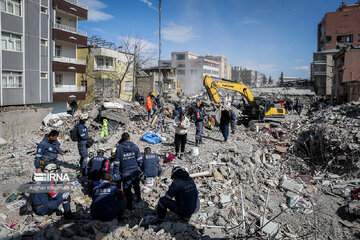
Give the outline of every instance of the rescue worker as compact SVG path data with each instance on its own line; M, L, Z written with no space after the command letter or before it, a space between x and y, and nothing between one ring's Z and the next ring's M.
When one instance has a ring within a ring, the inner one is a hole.
M38 173L42 172L47 165L51 163L54 163L57 167L58 165L57 157L59 153L60 154L63 155L68 151L64 151L60 148L60 144L57 138L59 134L58 130L53 130L49 132L51 133L45 135L43 139L38 146L34 163L36 170L37 174Z
M231 129L231 133L234 134L236 129L236 123L237 117L235 111L232 109L230 109L230 121Z
M93 189L92 194L92 203L90 207L91 215L94 220L107 221L111 221L116 218L120 219L125 209L126 203L125 197L123 192L119 188L112 184L112 177L110 173L104 171L103 176L103 182L98 186Z
M133 210L133 206L132 204L133 198L131 190L133 186L136 196L136 202L141 202L141 196L139 182L140 182L138 166L138 162L141 158L141 154L139 149L134 143L130 141L130 135L127 133L123 133L120 142L121 142L118 146L116 152L115 161L119 161L119 168L114 169L115 174L119 174L121 176L121 180L123 184L123 187L126 198L127 205L127 209Z
M159 161L158 155L151 152L151 148L150 147L146 147L144 150L144 154L142 158L139 163L139 165L143 172L145 179L148 177L156 177L160 175L162 171Z
M87 147L86 147L88 139L89 139L88 132L86 125L85 125L88 118L88 115L86 114L81 114L80 118L80 122L75 126L78 132L79 139L78 142L78 148L80 156L80 167L83 173L85 169L88 161L89 159L89 155Z
M116 182L118 187L121 187L121 178L120 174L116 174L115 171L115 169L119 169L120 162L117 160L116 159L116 152L117 148L115 147L113 147L111 153L111 158L109 159L110 163L110 167L109 171L112 175L112 182Z
M100 185L100 180L102 176L104 171L108 172L110 167L110 164L108 160L104 155L105 154L105 150L103 148L99 148L97 152L97 156L91 158L87 165L86 174L91 182L91 186L94 187Z
M196 129L195 142L196 147L197 145L202 143L203 126L204 114L204 104L201 103L196 109L195 112L195 125Z
M198 191L194 181L190 176L188 172L178 166L173 168L171 175L171 179L174 180L166 193L164 197L161 197L157 206L157 223L161 223L164 219L166 215L168 209L176 214L180 217L185 220L189 220L192 214L197 212L200 207L200 203L198 195ZM175 200L171 199L175 198Z
M183 158L185 150L185 147L187 139L187 133L188 129L190 126L190 120L185 116L183 112L181 112L179 116L178 116L174 119L175 135L175 152L176 152L175 156L180 158L181 159ZM179 149L181 145L181 153L179 157Z
M69 192L65 192L63 193L50 190L50 192L41 192L31 193L32 203L32 207L34 211L37 215L42 215L51 214L57 211L61 203L63 206L65 219L69 219L72 217L70 205L71 198ZM49 164L44 168L44 172L49 173L53 173L57 171L57 166L54 164ZM50 184L51 187L55 182L42 182L42 184Z
M70 104L69 104L72 110L72 118L74 119L75 112L77 111L78 105L76 101L74 99L71 103L70 101Z
M150 92L149 95L147 99L146 100L146 105L145 107L148 114L148 121L150 121L151 116L153 108L152 92L151 94Z
M220 125L220 129L224 138L224 142L227 142L228 138L229 131L230 115L229 111L225 108L227 107L223 107L222 111L221 112Z

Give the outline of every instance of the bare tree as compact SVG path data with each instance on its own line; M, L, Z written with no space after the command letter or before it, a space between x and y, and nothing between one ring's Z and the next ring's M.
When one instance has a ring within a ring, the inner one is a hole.
M120 40L121 52L125 53L124 71L120 77L120 82L119 97L121 93L122 81L127 77L132 73L135 77L137 69L151 67L156 65L156 55L155 51L156 49L156 45L150 42L139 37L122 36L119 40ZM133 85L133 90L135 87Z

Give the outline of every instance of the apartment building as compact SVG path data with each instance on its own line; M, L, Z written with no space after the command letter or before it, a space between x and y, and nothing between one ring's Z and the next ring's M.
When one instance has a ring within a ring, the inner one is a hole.
M232 67L228 60L225 56L213 56L210 55L206 56L206 59L209 59L220 63L219 72L219 77L225 79L231 80L232 78Z
M164 67L169 67L176 68L178 81L178 87L185 93L195 93L201 90L203 83L203 79L205 75L208 75L219 78L220 76L220 62L216 61L210 59L205 56L201 56L191 52L187 51L185 52L172 52L171 60L162 61L161 64Z
M125 100L133 100L134 62L134 55L115 50L102 47L89 46L87 47L81 47L77 49L77 57L79 61L84 61L87 66L86 72L77 75L77 83L86 86L86 100L84 97L84 101L80 101L80 105L94 102L98 99L111 98L119 98Z
M360 25L358 24L360 21L360 4L345 4L344 0L343 3L335 12L330 12L326 13L318 25L317 44L317 51L313 55L313 64L311 65L312 81L314 81L316 94L329 98L331 97L332 90L334 61L333 56L341 49L350 45L357 46L360 44Z
M0 77L1 81L0 88L0 106L44 103L48 103L52 101L52 89L50 60L51 56L51 34L50 29L51 21L50 12L51 2L36 0L31 1L17 0L0 0L0 30L1 34L0 57Z
M86 90L86 86L77 81L77 74L81 74L86 72L86 61L77 57L77 48L87 46L87 33L78 28L78 22L81 20L87 20L88 13L87 6L76 0L52 0L52 13L51 17L52 29L52 42L53 46L52 63L52 71L54 85L53 90L53 107L62 111L66 110L67 102L74 100L85 100Z
M234 81L241 82L249 86L250 87L259 87L268 84L268 79L265 74L261 73L257 71L238 66L234 66L236 67L232 67L232 80Z

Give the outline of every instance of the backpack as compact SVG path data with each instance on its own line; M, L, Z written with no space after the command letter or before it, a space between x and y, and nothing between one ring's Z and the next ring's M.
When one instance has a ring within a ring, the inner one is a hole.
M78 141L79 141L79 135L77 127L76 126L71 130L70 131L70 136L71 140L75 142Z
M88 140L87 139L86 147L89 148L93 145L94 141L90 136Z

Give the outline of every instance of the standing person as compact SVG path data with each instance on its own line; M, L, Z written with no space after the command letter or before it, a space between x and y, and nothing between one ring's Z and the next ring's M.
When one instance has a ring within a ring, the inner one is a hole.
M58 140L57 140L59 133L57 130L53 130L49 132L51 133L45 135L43 139L39 144L37 148L36 155L34 162L34 163L36 170L37 174L38 173L42 172L47 165L52 163L58 166L57 158L58 154L62 155L66 153L66 151L64 151L60 148L60 144Z
M149 93L149 95L147 99L146 100L146 105L145 107L148 114L148 121L150 121L151 113L152 115L153 106L152 93Z
M174 119L175 135L175 147L176 157L178 157L182 159L184 155L186 142L187 140L187 133L189 126L190 128L190 123L189 119L186 116L185 117L183 112L182 112ZM181 146L181 153L179 157L179 152L180 144Z
M78 132L78 148L80 156L80 160L79 164L82 171L83 173L85 169L88 161L89 159L89 154L86 146L89 139L88 132L86 125L85 125L88 118L88 115L86 114L81 114L80 118L80 122L75 126Z
M122 183L123 183L123 187L126 198L127 205L127 209L133 210L133 206L132 204L133 198L131 190L131 187L133 187L137 198L136 202L141 202L141 196L139 183L140 181L139 176L138 163L141 159L141 154L139 149L134 143L130 141L130 135L127 133L123 133L121 138L120 143L117 148L115 157L115 161L119 161L119 168L114 170L115 174L120 174Z
M138 92L136 92L135 96L134 96L136 101L140 103L140 96Z
M73 119L76 111L77 111L78 105L76 101L74 100L69 104L72 110L72 117Z
M227 142L228 138L229 130L229 124L231 120L229 111L225 108L223 108L223 110L221 112L220 125L220 129L224 138L224 142Z
M103 182L98 186L93 189L92 194L92 203L90 207L90 211L91 213L92 219L96 220L105 221L111 221L116 218L120 219L125 209L125 202L124 193L118 188L112 184L112 177L110 173L104 171L103 176Z
M146 147L144 150L144 154L142 158L139 163L139 165L143 172L143 174L145 178L150 177L156 177L160 175L162 171L159 161L158 155L151 152L151 148L150 147Z
M237 117L235 111L232 109L230 109L230 113L231 127L231 133L234 134L236 129L236 123Z
M171 175L171 179L174 180L166 193L164 197L161 197L157 206L157 216L156 223L161 223L164 219L166 215L168 209L184 219L190 219L191 215L199 210L200 206L200 202L198 196L198 191L194 181L190 176L188 172L178 166L173 168ZM175 200L171 199L175 198Z
M101 148L97 150L98 155L96 156L91 158L88 164L87 165L87 175L91 181L91 187L94 187L100 185L100 180L102 176L104 171L108 172L109 170L109 163L108 159L104 156L105 152L106 151L102 148Z
M204 105L202 102L197 109L196 107L195 114L195 125L196 129L195 144L197 146L202 143L203 125L204 115Z

